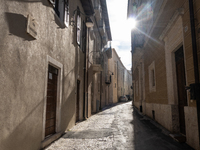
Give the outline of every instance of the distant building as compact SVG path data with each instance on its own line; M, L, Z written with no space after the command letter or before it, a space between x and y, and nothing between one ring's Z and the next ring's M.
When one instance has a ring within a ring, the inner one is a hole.
M117 53L115 49L113 47L112 52L112 57L113 58L109 59L109 75L111 78L111 83L109 89L109 91L112 91L112 94L110 94L110 97L113 93L113 98L114 99L110 98L110 102L117 103L119 99L119 97L124 95L128 95L132 96L132 92L131 88L132 84L132 75L125 67L121 61L120 58Z
M195 149L199 149L199 138L200 120L197 119L197 110L200 115L198 108L199 105L194 98L189 91L186 91L185 87L198 81L199 76L194 71L196 66L197 67L196 71L199 72L197 65L199 64L194 64L195 60L200 60L194 58L197 56L197 52L194 56L192 51L196 49L195 43L197 43L197 50L199 56L199 48L200 40L198 31L199 31L200 16L198 15L200 11L200 4L199 0L179 0L175 1L159 0L129 0L128 5L128 18L136 17L138 21L138 25L136 29L132 30L132 64L133 84L134 98L133 103L140 111L149 116L173 133L180 133L186 137L186 142ZM190 16L194 13L194 18ZM193 89L190 90L192 93Z

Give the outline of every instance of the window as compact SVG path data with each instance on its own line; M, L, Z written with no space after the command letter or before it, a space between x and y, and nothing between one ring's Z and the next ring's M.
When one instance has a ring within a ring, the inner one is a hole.
M154 88L155 84L155 77L154 70L151 70L152 74L152 80L151 78L152 82L152 85Z
M115 68L114 69L115 73L115 77L116 79L117 71L116 73L117 69L117 64L115 62Z
M139 94L139 83L137 79L136 84L136 96L140 95Z
M148 68L149 74L149 91L151 92L155 92L156 90L156 83L155 68L155 63L154 60Z
M98 82L98 92L100 92L100 82Z
M59 20L59 21L63 27L65 25L67 28L69 25L69 0L49 0L49 1L52 5L56 15Z
M69 0L65 0L64 3L65 1L65 9L64 22L67 28L69 25Z
M49 0L52 4L54 8L54 10L58 16L59 17L60 17L59 4L59 0Z
M81 43L81 18L79 9L78 7L77 16L77 44L80 45Z
M86 50L86 33L87 35L86 25L84 21L82 23L82 34L81 32L82 36L81 41L81 46L80 46L83 52L87 51Z

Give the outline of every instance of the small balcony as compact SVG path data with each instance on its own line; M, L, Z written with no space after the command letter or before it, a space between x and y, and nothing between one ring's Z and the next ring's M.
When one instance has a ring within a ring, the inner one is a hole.
M103 64L103 60L104 62L103 55L98 51L93 51L89 53L89 61L93 69L93 70L94 73L98 73L102 71L103 71L103 66L102 68Z
M110 59L112 58L112 50L111 45L110 47L104 48L104 52L105 52L109 60Z

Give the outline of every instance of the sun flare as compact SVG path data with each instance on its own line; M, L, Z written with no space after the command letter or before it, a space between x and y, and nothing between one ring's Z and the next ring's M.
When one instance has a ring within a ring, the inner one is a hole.
M135 29L137 25L137 22L135 18L129 18L127 21L127 26L129 30Z

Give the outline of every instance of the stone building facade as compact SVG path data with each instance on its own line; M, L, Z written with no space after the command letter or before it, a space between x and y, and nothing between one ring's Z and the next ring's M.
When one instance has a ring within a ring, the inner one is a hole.
M111 84L109 86L111 92L112 90L112 96L113 94L112 99L113 103L117 103L118 102L117 89L118 82L117 81L118 76L117 71L117 64L119 60L118 61L118 56L114 48L112 50L112 57L109 61L108 63L109 65L108 69L109 67L109 73L111 77Z
M179 0L175 1L159 0L129 0L128 11L128 17L136 17L138 21L138 25L136 29L132 31L132 43L133 85L134 97L133 104L137 107L145 114L156 120L159 123L173 133L180 133L186 137L186 142L195 149L199 149L199 134L197 114L197 102L190 97L191 93L184 88L195 82L194 66L193 48L194 50L194 40L197 45L197 53L199 59L199 48L200 42L199 25L200 15L199 17L200 9L200 2L197 0ZM192 20L190 16L194 12L194 25L191 24ZM196 37L192 36L193 30L191 29L195 29Z
M128 95L132 96L132 88L131 90L132 82L132 75L130 71L126 69L117 53L115 49L113 47L112 52L112 58L108 60L109 68L109 75L111 78L111 82L109 86L109 91L112 91L112 94L109 95L112 96L111 100L113 103L117 103L119 101L119 97L124 95Z
M33 150L42 148L58 138L67 130L74 126L76 122L84 119L90 116L92 112L92 102L98 100L103 102L102 90L101 85L103 76L101 76L103 70L99 69L105 62L98 62L95 67L93 60L89 59L91 51L99 51L99 55L95 57L100 59L108 41L112 40L111 36L106 4L105 0L98 1L84 0L55 0L29 1L13 0L7 1L1 0L0 13L1 18L0 23L0 28L2 32L0 34L0 73L1 77L0 82L0 93L1 97L0 106L1 133L0 142L0 149L7 150L13 149L17 150L26 149ZM92 19L94 26L92 27L90 23L88 19ZM106 31L101 34L97 32L102 30ZM103 19L104 23L98 22ZM94 113L98 110L93 109ZM97 70L94 69L97 65Z

